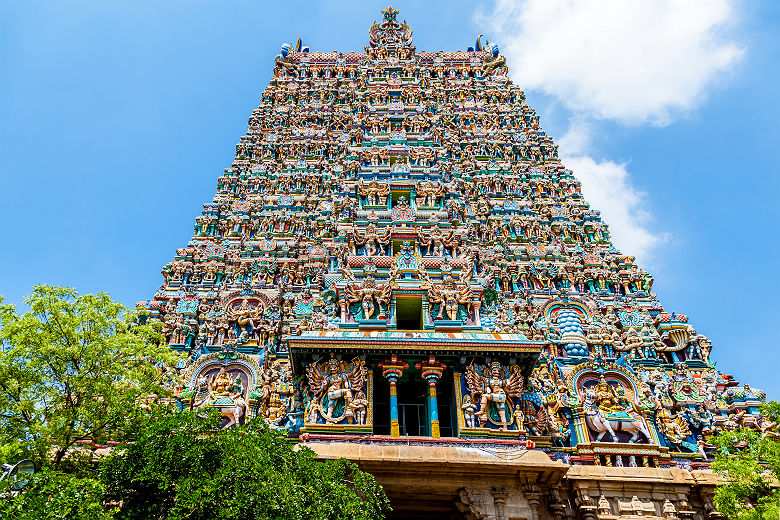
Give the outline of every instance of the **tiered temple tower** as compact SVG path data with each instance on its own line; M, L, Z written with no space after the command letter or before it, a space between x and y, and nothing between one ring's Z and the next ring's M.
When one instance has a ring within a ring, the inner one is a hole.
M376 474L389 492L398 517L455 518L717 518L710 500L714 478L706 469L711 456L707 438L721 428L768 427L757 411L765 395L717 371L709 359L711 342L693 329L686 316L665 311L652 290L652 277L611 243L608 227L582 197L579 180L558 160L558 151L519 87L512 84L498 46L480 40L465 52L417 52L410 27L389 7L370 29L366 52L312 52L300 45L283 45L271 79L236 148L235 161L218 179L217 193L196 219L194 238L163 269L165 281L151 301L138 304L147 318L163 321L170 346L190 356L174 386L184 407L219 407L227 425L261 419L301 440L325 457L347 456Z

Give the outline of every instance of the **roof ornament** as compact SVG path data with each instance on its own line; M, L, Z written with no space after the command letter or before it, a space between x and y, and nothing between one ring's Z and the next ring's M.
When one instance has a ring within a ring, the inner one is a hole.
M499 48L498 44L489 42L484 36L480 34L477 39L475 43L475 49L477 52L484 51L490 51L494 59L499 57Z
M369 32L369 44L371 48L382 47L394 48L397 47L412 47L412 28L405 22L399 23L396 18L398 11L390 6L382 11L383 19L381 23L373 23Z

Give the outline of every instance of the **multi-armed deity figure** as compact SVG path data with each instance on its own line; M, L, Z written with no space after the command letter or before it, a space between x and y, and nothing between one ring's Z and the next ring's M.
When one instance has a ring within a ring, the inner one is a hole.
M386 252L386 248L390 241L390 235L391 229L387 228L382 232L377 231L375 224L369 223L364 231L355 230L353 233L354 237L354 243L358 246L364 246L364 255L371 257L377 255L384 255Z
M471 311L472 298L471 287L467 284L457 284L451 276L444 280L442 284L432 284L428 290L428 298L431 303L438 305L438 312L435 316L435 319L441 319L445 318L454 321L459 320L459 315L461 306L465 307L467 312Z
M450 230L446 236L437 225L433 225L427 234L423 232L421 228L417 228L417 237L419 245L427 248L426 256L444 257L448 247L449 249L456 245L458 239L455 235L454 230ZM457 248L452 255L457 256Z
M523 388L523 378L517 365L511 365L507 371L499 363L493 362L488 368L482 368L471 365L467 368L466 374L469 390L472 395L479 396L480 400L479 410L473 414L478 417L482 427L489 421L503 428L512 424L514 420L513 413L515 409L512 398L521 396ZM522 428L518 424L518 429Z
M391 192L389 183L380 183L376 181L365 182L361 180L358 184L357 187L358 194L366 198L366 205L380 206L378 205L385 206L386 204L387 197Z
M445 196L446 191L444 185L439 183L423 182L416 182L416 203L418 207L435 207L438 200Z
M315 401L312 406L319 411L323 419L329 423L339 422L345 419L352 421L355 415L355 410L365 408L364 399L364 386L367 374L367 370L364 364L358 359L353 360L351 364L332 359L320 366L313 362L307 369L307 376ZM360 407L355 406L353 399L359 393ZM364 415L359 416L364 419Z
M383 306L388 306L392 292L390 284L377 284L373 277L374 276L368 275L361 284L354 283L347 286L346 295L346 301L350 304L360 303L360 318L367 320L377 317L381 319L384 315Z

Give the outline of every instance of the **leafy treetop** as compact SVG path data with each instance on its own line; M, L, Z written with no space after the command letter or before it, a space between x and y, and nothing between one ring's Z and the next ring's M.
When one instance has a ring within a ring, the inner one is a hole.
M176 364L177 355L161 342L161 337L155 324L136 324L134 314L104 293L80 295L73 289L38 285L24 301L30 310L20 315L13 305L0 304L0 461L14 461L24 457L33 459L39 467L51 463L56 466L80 453L76 448L80 441L106 442L116 437L131 424L139 401L146 394L162 394L160 366Z
M718 511L726 517L735 520L760 520L780 517L780 486L780 440L775 432L770 428L764 428L763 433L754 429L741 428L733 431L725 431L711 439L718 449L713 467L724 478L724 483L717 487L714 498ZM771 400L762 408L761 413L765 420L776 424L780 423L780 403Z

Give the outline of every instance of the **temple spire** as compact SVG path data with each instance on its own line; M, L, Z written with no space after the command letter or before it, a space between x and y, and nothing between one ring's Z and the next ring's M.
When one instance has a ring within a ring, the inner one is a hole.
M188 354L180 400L183 408L217 408L228 426L258 420L307 441L358 443L345 454L359 459L365 448L388 449L394 445L393 471L419 463L427 486L445 485L428 476L434 467L450 473L446 485L474 470L471 460L441 455L448 449L514 447L544 463L647 468L706 466L712 454L706 439L719 430L759 424L763 435L776 428L758 414L764 393L738 384L710 362L711 341L696 332L683 314L667 312L652 291L653 278L613 246L607 225L583 197L580 183L558 158L558 147L540 126L520 87L512 84L500 46L481 35L469 50L416 52L410 26L389 6L371 27L365 52L307 52L301 42L282 45L273 75L237 146L234 161L218 178L217 192L196 219L194 237L163 270L164 282L153 301L141 305L143 319L159 319L170 347ZM482 494L507 510L528 511L500 487L517 476L518 458L502 458L488 472L495 480ZM422 437L413 442L432 453L430 460L411 460L409 438ZM579 498L578 518L592 517L596 502ZM661 511L661 506L635 496L636 511ZM451 507L453 490L465 484L436 492ZM539 504L540 493L531 490L522 504ZM500 467L512 477L495 477Z

